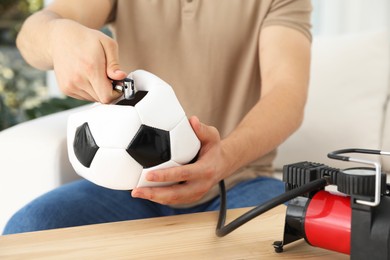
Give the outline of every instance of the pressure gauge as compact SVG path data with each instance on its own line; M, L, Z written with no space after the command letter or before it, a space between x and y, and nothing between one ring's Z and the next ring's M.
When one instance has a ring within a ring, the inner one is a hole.
M360 168L353 168L345 169L339 172L337 176L337 190L345 194L363 199L368 197L374 199L375 195L376 186L375 188L376 172L375 168L368 168L362 167ZM385 191L386 185L386 175L382 173L381 176L381 186L380 188L381 194Z
M374 168L354 168L345 170L340 174L340 183L338 179L338 190L347 194L354 195L361 198L357 199L355 203L371 206L379 206L381 193L385 190L384 187L386 180L381 171L381 166L378 162L349 157L341 154L350 153L359 153L381 155L390 155L390 153L378 150L362 149L344 149L332 152L328 154L329 158L338 160L355 162L374 166ZM374 197L372 199L368 197ZM340 189L339 185L342 186Z

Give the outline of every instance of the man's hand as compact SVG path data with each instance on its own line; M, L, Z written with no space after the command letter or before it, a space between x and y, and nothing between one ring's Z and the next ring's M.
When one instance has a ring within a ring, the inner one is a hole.
M114 1L108 0L101 0L97 6L96 1L90 0L79 1L73 0L55 0L42 10L33 14L25 21L17 38L17 45L25 60L33 67L44 70L54 69L57 77L58 85L64 94L80 99L109 103L121 95L112 89L110 78L114 80L123 80L127 74L119 69L118 48L115 41L98 30L105 24L114 5Z
M71 20L63 19L56 19L51 22L49 38L51 49L49 50L53 61L53 65L59 86L63 93L67 95L75 98L93 101L98 101L102 103L109 103L120 96L113 90L111 82L109 78L116 80L120 80L126 77L126 73L120 70L118 55L118 47L114 40L97 30L91 29Z
M182 166L148 172L147 181L160 182L175 182L180 184L164 187L147 187L134 189L131 194L134 197L146 199L162 204L169 205L193 203L199 200L216 184L221 180L226 172L222 147L219 133L216 128L202 124L197 117L190 117L190 123L201 143L201 148L198 159L195 163Z

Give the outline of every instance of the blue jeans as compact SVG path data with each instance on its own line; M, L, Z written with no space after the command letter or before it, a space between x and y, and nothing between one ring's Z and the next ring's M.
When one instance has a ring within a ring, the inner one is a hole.
M131 197L129 191L120 191L103 188L83 179L62 186L37 198L17 212L8 222L4 230L3 234L9 234L83 225L139 219L217 210L219 209L219 196L205 203L189 208L175 208L145 200ZM283 182L272 178L264 177L240 183L227 191L227 208L233 208L255 206L260 204L284 192L284 186Z

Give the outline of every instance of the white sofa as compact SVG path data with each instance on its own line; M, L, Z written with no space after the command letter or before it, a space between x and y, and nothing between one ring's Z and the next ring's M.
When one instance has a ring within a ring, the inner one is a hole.
M336 150L346 148L358 148L377 149L390 151L390 108L389 104L390 90L390 32L372 32L345 36L315 38L313 42L310 86L308 100L305 110L305 119L300 129L291 136L278 150L278 154L275 164L276 169L280 170L284 164L301 161L309 161L320 162L338 168L345 168L358 165L350 163L328 159L327 153ZM361 157L371 160L380 160L385 171L390 169L390 157L379 158L371 155L365 156L358 154L350 154L351 157Z
M305 119L301 128L281 146L274 166L279 173L283 165L300 161L310 161L321 162L333 167L346 168L346 163L339 161L332 161L326 158L327 153L334 150L353 147L390 150L390 108L387 104L389 99L390 79L390 51L389 34L384 32L321 38L313 39L312 73ZM69 110L20 124L0 132L0 231L14 212L34 198L66 182L79 178L72 168L67 158L66 141L66 123L68 115L75 110ZM385 170L390 168L390 158L381 158Z

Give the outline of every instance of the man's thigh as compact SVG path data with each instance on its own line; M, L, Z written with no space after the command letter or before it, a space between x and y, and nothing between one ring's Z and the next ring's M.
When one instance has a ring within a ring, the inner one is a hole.
M155 217L160 215L160 205L146 200L132 198L129 191L120 191L103 188L83 179L62 186L39 197L28 204L14 214L5 227L4 234L24 232L82 225L102 223L117 221L137 219Z

